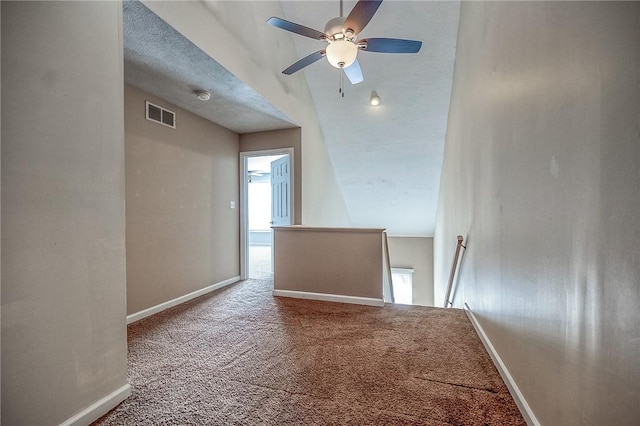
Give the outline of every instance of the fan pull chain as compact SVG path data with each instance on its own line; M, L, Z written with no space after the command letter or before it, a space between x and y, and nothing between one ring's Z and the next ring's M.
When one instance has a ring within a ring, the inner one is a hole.
M342 98L344 98L344 82L343 75L341 72L340 77L340 82L339 93L340 93Z

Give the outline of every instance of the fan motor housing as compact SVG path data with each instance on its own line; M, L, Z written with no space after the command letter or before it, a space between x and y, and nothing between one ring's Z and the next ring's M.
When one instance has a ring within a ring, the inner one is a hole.
M346 18L344 17L337 17L328 21L325 27L324 33L328 35L335 39L339 39L344 38L343 28Z

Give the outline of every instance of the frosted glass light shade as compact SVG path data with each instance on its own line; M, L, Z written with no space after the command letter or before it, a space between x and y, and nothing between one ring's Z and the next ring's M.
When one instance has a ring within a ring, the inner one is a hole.
M377 106L381 104L381 97L375 91L373 92L372 93L369 102L371 106Z
M331 65L337 68L345 68L351 66L356 59L358 48L353 42L346 40L335 40L327 46L326 51L327 59Z

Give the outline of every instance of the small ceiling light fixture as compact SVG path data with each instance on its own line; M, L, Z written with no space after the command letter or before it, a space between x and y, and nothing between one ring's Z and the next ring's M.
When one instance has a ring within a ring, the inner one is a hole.
M209 92L205 90L195 90L195 94L198 100L205 101L206 101L210 100L211 96Z
M376 91L373 91L370 98L369 102L371 106L377 106L381 104L381 98L377 93Z

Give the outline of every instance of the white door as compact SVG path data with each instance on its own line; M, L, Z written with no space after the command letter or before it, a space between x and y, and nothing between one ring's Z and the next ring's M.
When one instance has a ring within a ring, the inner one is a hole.
M284 226L291 225L290 184L290 157L288 155L271 162L271 173L272 217L271 224L274 226Z

